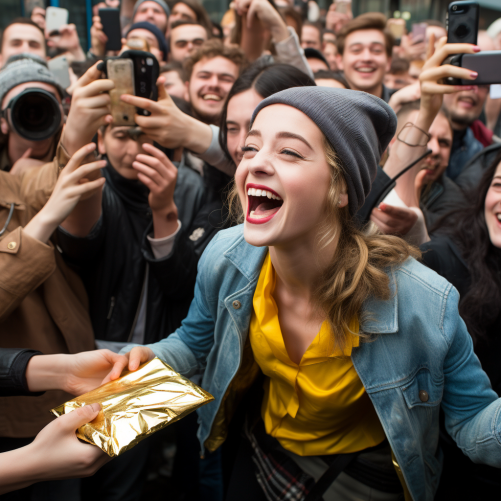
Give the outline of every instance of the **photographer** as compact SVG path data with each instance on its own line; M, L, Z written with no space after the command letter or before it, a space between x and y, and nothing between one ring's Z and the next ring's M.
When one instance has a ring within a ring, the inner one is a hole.
M1 132L5 135L6 139L0 150L0 171L10 171L14 174L22 173L24 169L39 166L50 160L54 157L64 117L61 105L61 100L64 91L42 60L29 54L21 54L10 59L5 67L0 72L0 99L2 114L0 121ZM25 161L26 156L37 161Z

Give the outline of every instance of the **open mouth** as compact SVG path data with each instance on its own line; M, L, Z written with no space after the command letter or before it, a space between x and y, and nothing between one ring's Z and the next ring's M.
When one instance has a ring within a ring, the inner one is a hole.
M463 106L470 107L476 106L474 105L476 104L475 100L469 97L462 97L458 99L459 102L463 104Z
M247 187L248 202L247 207L247 221L254 224L262 224L272 219L278 212L283 204L282 198L275 192L264 186L249 184Z
M367 66L359 66L361 67L357 67L354 69L358 72L367 74L374 73L376 70L376 68Z
M498 213L497 212L496 217L499 223L501 223L501 213Z
M222 100L222 97L215 94L206 94L204 95L203 96L203 100L205 100L218 101L218 102Z

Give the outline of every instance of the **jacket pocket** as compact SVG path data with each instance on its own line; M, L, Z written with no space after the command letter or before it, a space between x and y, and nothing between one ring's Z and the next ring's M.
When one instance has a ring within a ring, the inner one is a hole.
M411 380L402 387L402 392L407 405L409 409L417 406L434 407L440 404L443 394L443 381L440 382L433 379L430 371L426 368L421 368Z

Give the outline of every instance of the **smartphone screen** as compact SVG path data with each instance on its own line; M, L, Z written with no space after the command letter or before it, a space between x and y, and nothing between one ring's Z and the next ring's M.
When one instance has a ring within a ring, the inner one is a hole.
M342 0L336 0L335 3L336 8L336 12L340 13L345 14L347 13L350 7L351 2L350 1Z
M46 26L45 30L46 34L50 35L54 35L58 34L60 27L64 25L68 24L68 18L69 14L67 9L56 7L47 7L46 12Z
M103 31L107 37L106 50L115 51L119 51L121 48L121 39L120 10L116 8L102 8L98 11L103 27Z
M414 23L412 26L412 43L415 44L420 43L424 41L426 36L426 30L427 26L426 23Z
M115 82L115 88L110 91L111 107L111 114L115 125L131 126L135 124L134 118L136 111L135 107L122 101L119 97L123 94L129 94L134 95L135 91L134 78L134 67L132 59L123 58L107 59L107 77Z

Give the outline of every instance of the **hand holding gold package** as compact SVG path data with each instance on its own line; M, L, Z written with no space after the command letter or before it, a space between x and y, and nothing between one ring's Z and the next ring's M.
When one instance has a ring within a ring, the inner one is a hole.
M101 404L101 411L93 421L77 429L78 438L98 446L111 457L117 456L132 448L139 442L155 432L182 418L199 407L215 399L211 395L178 373L157 357L141 366L135 372L125 371L119 379L107 383L50 411L58 417L85 405L96 403Z

